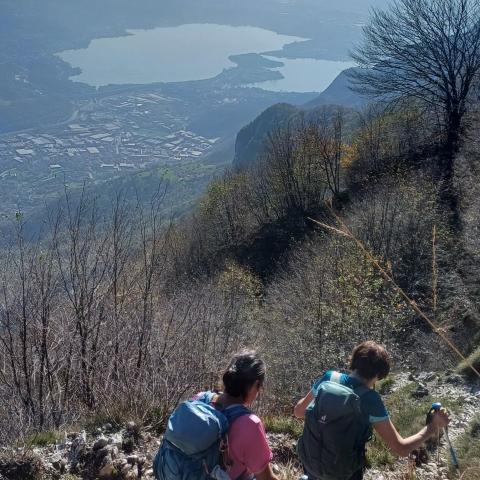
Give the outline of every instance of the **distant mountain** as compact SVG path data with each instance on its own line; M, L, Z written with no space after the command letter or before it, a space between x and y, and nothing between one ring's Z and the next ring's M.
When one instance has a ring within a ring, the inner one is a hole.
M254 161L263 149L265 139L268 133L276 127L285 125L301 111L298 107L285 103L280 103L268 108L253 121L242 129L238 134L235 145L235 155L233 163L235 168L241 168L245 167Z
M234 168L243 168L255 162L258 156L263 152L266 135L276 127L282 127L302 114L312 118L326 112L319 107L325 107L338 105L349 109L357 110L366 104L367 100L351 90L348 73L354 69L348 69L339 74L328 88L317 97L300 107L296 107L290 104L282 103L271 106L250 123L240 130L237 136L233 164Z
M349 75L350 73L355 71L355 68L351 68L341 72L327 88L316 98L310 101L304 105L304 108L309 109L325 105L339 105L352 108L360 108L366 105L367 101L366 98L351 90L351 83Z

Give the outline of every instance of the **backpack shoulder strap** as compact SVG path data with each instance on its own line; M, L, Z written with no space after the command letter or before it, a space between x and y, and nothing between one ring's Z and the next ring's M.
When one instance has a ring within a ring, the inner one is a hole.
M246 407L242 405L234 405L230 407L225 408L227 409L222 410L222 412L225 416L229 422L230 424L236 419L242 416L252 414L251 410Z
M354 393L360 398L360 404L362 404L361 400L363 396L370 392L372 390L363 384L362 384L354 389ZM369 415L365 413L363 408L361 406L360 409L364 423L368 424L370 429L368 435L367 433L367 438L370 439L371 437L371 428L369 420Z
M208 404L212 403L215 398L218 395L214 392L210 391L205 391L207 392L203 392L197 399L197 401L198 401Z
M228 422L229 427L231 426L234 420L244 415L250 414L251 412L248 408L243 405L237 404L238 405L233 405L222 410L223 415L225 416ZM230 450L229 443L228 432L223 438L220 450L221 454L221 466L227 470L229 466L233 465L230 455ZM236 480L247 480L245 476L249 470L245 470L239 477L236 477ZM227 474L226 478L229 476Z
M341 373L337 371L333 371L331 372L330 381L335 383L342 384L341 379Z
M363 384L359 384L361 385L351 389L360 397L361 397L363 396L371 390L371 389ZM342 384L342 373L341 373L337 371L332 371L331 374L330 381L335 383Z
M366 394L371 391L371 389L363 384L361 384L361 385L355 388L354 391L359 397L363 397Z
M227 419L229 423L233 422L237 418L241 416L250 414L251 410L244 406L239 404L235 405L225 408L219 408L221 407L218 403L218 409ZM208 391L202 393L196 400L208 404L215 404L219 396L216 392Z

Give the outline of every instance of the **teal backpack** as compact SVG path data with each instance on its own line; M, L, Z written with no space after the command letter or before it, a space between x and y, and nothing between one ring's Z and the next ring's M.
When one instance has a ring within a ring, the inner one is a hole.
M156 480L206 480L213 479L217 480L230 479L224 469L225 460L228 460L228 442L227 435L230 424L238 417L252 412L242 405L235 405L222 410L217 410L212 403L216 395L212 392L205 392L199 399L187 401L180 404L170 416L162 444L154 461L154 472Z
M330 380L321 383L313 407L306 410L304 430L297 447L300 460L308 473L318 480L347 480L364 467L365 458L365 444L370 440L372 432L368 417L361 410L361 397L369 391L368 387L360 386L354 390L341 384L337 381ZM331 378L340 378L339 374L335 371Z

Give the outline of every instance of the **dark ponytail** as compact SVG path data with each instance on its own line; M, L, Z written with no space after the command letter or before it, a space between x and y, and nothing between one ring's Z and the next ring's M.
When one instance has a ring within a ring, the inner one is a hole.
M223 376L223 380L225 391L228 395L245 399L251 386L255 384L258 380L261 387L265 381L266 367L263 361L255 351L242 351L233 357Z

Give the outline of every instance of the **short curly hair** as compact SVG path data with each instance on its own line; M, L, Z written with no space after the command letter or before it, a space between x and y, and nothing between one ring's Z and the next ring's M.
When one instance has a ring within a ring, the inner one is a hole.
M380 380L386 378L390 371L391 364L390 356L384 347L373 341L366 341L354 347L350 362L350 369L357 372L359 376L367 380L370 380L376 377Z

